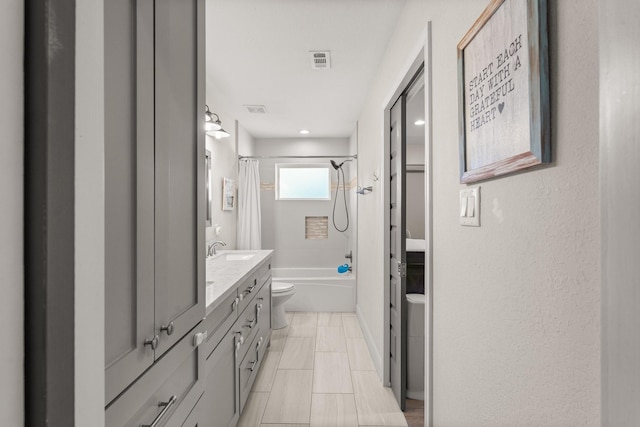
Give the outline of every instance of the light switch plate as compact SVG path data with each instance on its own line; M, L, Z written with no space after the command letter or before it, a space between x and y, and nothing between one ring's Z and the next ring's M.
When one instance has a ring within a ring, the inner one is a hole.
M466 226L471 226L480 227L480 187L476 187L474 188L467 188L460 191L460 201L459 220L461 225Z

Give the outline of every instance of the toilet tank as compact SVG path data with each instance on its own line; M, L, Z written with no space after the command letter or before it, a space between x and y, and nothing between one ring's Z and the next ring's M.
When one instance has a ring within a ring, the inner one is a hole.
M407 316L408 336L424 337L425 333L424 323L425 325L425 306L426 298L424 294L406 294L407 304Z

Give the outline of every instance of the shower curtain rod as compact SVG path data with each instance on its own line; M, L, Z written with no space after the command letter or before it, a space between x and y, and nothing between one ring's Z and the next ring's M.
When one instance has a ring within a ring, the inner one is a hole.
M239 155L238 158L239 160L246 159L329 159L344 158L348 158L357 159L357 155L340 155L330 156L326 155L320 156L243 156Z

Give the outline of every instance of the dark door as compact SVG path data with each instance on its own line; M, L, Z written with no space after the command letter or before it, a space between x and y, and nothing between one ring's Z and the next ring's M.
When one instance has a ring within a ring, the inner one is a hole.
M406 286L405 233L406 227L405 198L405 109L405 97L401 96L391 110L390 131L390 234L389 238L390 246L390 257L389 298L390 304L389 308L390 330L389 338L390 360L390 374L391 386L401 409L405 410L406 388L406 321L405 317L406 309Z

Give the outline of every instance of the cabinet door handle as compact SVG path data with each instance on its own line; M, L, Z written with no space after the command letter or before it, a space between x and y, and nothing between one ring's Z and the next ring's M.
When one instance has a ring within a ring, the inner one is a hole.
M251 362L251 365L248 369L252 372L254 371L255 367L256 363L257 365L257 360Z
M159 341L159 336L157 335L156 334L153 338L145 340L144 343L145 346L149 346L154 350L158 347Z
M260 302L260 304L257 304L256 308L257 316L257 318L260 314L260 310L261 311L263 306Z
M237 309L240 299L241 298L236 297L233 302L232 305L232 311L235 311Z
M161 420L168 411L173 404L177 401L177 397L178 396L174 395L170 397L169 401L165 402L159 402L158 406L163 408L162 410L156 417L151 424L147 425L148 424L140 425L140 427L156 427Z
M206 331L202 333L196 333L193 337L193 345L194 347L198 347L201 344L206 340L208 336L208 332Z
M263 337L260 337L256 346L256 351L259 350L260 347L263 341Z
M162 325L160 329L162 331L166 331L166 332L168 336L172 335L175 329L175 326L173 321L166 325Z
M236 332L234 333L239 336L237 338L237 342L240 346L241 345L244 343L244 335L243 337L242 332Z
M244 338L241 333L242 332L235 332L236 335L238 335L238 337L236 337L235 350L236 354L244 342Z

